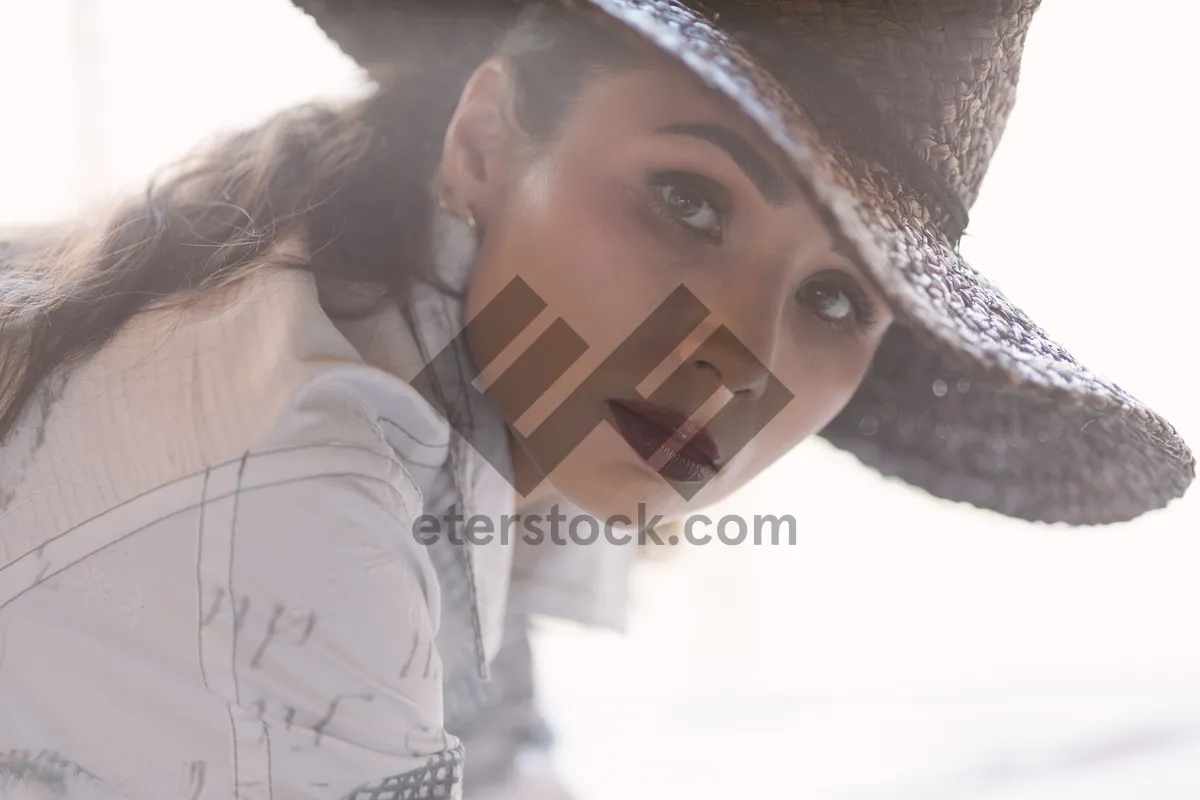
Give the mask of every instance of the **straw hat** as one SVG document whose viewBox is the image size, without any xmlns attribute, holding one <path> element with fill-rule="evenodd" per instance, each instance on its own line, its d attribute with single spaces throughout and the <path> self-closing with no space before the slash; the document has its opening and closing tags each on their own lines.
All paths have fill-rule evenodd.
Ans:
<svg viewBox="0 0 1200 800">
<path fill-rule="evenodd" d="M 1127 520 L 1181 496 L 1195 475 L 1194 458 L 1172 426 L 1117 385 L 1084 367 L 961 258 L 956 248 L 1014 100 L 1024 39 L 1040 0 L 710 0 L 685 3 L 661 0 L 554 0 L 625 26 L 681 62 L 709 85 L 734 101 L 784 153 L 896 311 L 896 318 L 861 389 L 822 435 L 869 465 L 937 495 L 1028 520 L 1089 525 Z M 294 0 L 351 56 L 369 69 L 386 59 L 386 31 L 420 0 Z M 522 5 L 522 0 L 440 0 L 438 11 L 500 15 Z"/>
</svg>

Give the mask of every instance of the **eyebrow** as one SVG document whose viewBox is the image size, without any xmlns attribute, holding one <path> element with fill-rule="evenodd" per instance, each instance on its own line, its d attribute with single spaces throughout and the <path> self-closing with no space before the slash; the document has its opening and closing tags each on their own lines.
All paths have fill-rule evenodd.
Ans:
<svg viewBox="0 0 1200 800">
<path fill-rule="evenodd" d="M 725 151 L 770 204 L 780 207 L 793 198 L 792 189 L 781 177 L 778 171 L 756 147 L 735 131 L 720 125 L 705 123 L 678 123 L 663 126 L 657 129 L 657 133 L 689 136 L 710 142 Z"/>
</svg>

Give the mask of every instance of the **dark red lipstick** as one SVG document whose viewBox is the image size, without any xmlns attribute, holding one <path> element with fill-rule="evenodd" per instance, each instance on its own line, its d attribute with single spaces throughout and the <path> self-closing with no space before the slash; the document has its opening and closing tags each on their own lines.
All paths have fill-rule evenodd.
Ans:
<svg viewBox="0 0 1200 800">
<path fill-rule="evenodd" d="M 639 400 L 609 399 L 607 403 L 618 431 L 640 457 L 665 478 L 680 482 L 692 483 L 706 481 L 715 476 L 722 459 L 719 449 L 708 432 L 692 423 L 687 416 L 676 410 Z"/>
</svg>

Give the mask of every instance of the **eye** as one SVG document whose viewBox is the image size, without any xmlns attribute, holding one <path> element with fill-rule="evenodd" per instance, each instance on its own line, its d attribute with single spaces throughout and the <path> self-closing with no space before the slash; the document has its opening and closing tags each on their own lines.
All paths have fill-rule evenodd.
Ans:
<svg viewBox="0 0 1200 800">
<path fill-rule="evenodd" d="M 652 200 L 661 214 L 672 224 L 708 238 L 719 240 L 723 233 L 722 216 L 718 203 L 711 196 L 716 193 L 708 191 L 700 184 L 707 183 L 700 176 L 680 173 L 666 173 L 652 178 Z"/>
<path fill-rule="evenodd" d="M 864 291 L 848 276 L 843 273 L 815 276 L 798 289 L 796 295 L 798 301 L 823 322 L 839 330 L 863 329 L 869 327 L 873 319 L 873 306 Z"/>
<path fill-rule="evenodd" d="M 686 224 L 710 235 L 720 235 L 720 218 L 715 208 L 698 192 L 689 188 L 668 184 L 659 188 L 661 199 L 675 217 Z"/>
</svg>

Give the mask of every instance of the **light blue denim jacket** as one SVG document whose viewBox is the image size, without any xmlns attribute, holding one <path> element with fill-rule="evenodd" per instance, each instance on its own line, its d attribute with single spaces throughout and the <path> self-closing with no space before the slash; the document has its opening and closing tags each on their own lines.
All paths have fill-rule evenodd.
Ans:
<svg viewBox="0 0 1200 800">
<path fill-rule="evenodd" d="M 92 357 L 50 377 L 0 450 L 0 789 L 12 793 L 21 785 L 69 798 L 360 798 L 461 795 L 464 741 L 481 756 L 472 786 L 498 778 L 521 742 L 538 739 L 526 628 L 530 614 L 551 613 L 592 624 L 622 626 L 626 576 L 636 548 L 609 544 L 519 549 L 498 539 L 486 545 L 421 544 L 413 534 L 416 518 L 457 506 L 463 516 L 512 514 L 515 493 L 477 448 L 505 453 L 506 433 L 495 409 L 481 396 L 470 402 L 470 437 L 460 435 L 408 382 L 461 328 L 461 303 L 422 285 L 411 296 L 415 333 L 394 306 L 358 322 L 335 322 L 323 311 L 312 275 L 272 268 L 275 258 L 305 256 L 300 240 L 282 241 L 249 278 L 190 307 L 149 309 Z M 465 286 L 472 272 L 472 241 L 458 221 L 437 217 L 439 268 L 449 284 Z"/>
</svg>

